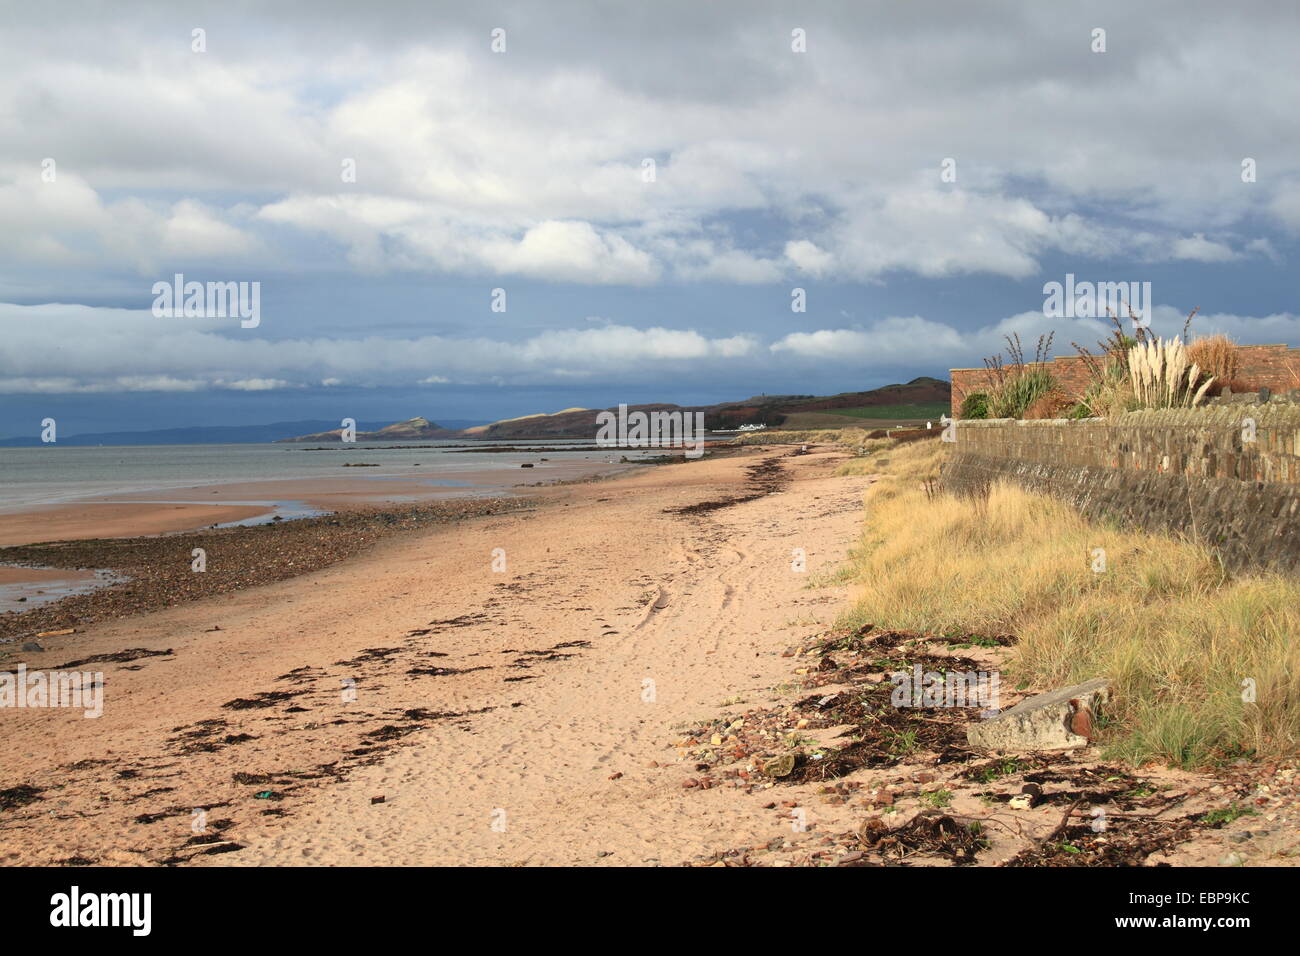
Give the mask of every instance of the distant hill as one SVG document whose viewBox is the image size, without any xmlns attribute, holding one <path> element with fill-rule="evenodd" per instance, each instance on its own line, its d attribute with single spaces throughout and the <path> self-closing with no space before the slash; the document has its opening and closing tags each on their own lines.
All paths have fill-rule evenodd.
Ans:
<svg viewBox="0 0 1300 956">
<path fill-rule="evenodd" d="M 868 391 L 844 393 L 828 397 L 798 396 L 778 400 L 784 426 L 792 428 L 842 427 L 853 424 L 883 425 L 908 421 L 920 421 L 937 419 L 949 410 L 951 385 L 948 381 L 922 376 L 904 384 L 894 384 Z"/>
<path fill-rule="evenodd" d="M 597 418 L 603 410 L 591 409 L 569 409 L 557 413 L 533 415 L 498 421 L 482 427 L 466 430 L 464 437 L 479 439 L 508 440 L 531 438 L 594 438 L 598 430 Z M 649 411 L 653 410 L 674 411 L 683 407 L 671 404 L 628 405 L 629 410 Z"/>
<path fill-rule="evenodd" d="M 598 411 L 577 407 L 573 407 L 556 413 L 537 413 L 503 420 L 480 426 L 465 429 L 463 433 L 464 437 L 478 437 L 496 434 L 513 427 L 530 428 L 534 426 L 544 427 L 557 421 L 583 421 L 586 415 L 596 416 Z M 561 416 L 577 416 L 570 419 L 561 419 Z M 548 419 L 547 423 L 536 421 L 540 419 Z"/>
<path fill-rule="evenodd" d="M 704 406 L 681 406 L 669 403 L 628 405 L 628 411 L 703 413 L 706 430 L 734 429 L 746 423 L 778 426 L 792 419 L 791 424 L 801 428 L 815 423 L 842 426 L 873 421 L 872 409 L 880 408 L 879 420 L 893 422 L 937 417 L 950 401 L 950 382 L 923 376 L 904 384 L 894 384 L 867 391 L 843 393 L 832 396 L 797 395 L 757 396 L 738 402 L 727 402 Z M 356 434 L 358 441 L 458 438 L 505 441 L 526 439 L 595 438 L 598 428 L 597 420 L 602 410 L 573 408 L 554 413 L 521 416 L 456 431 L 416 418 L 374 431 Z M 338 428 L 323 433 L 303 435 L 281 441 L 338 441 Z"/>
<path fill-rule="evenodd" d="M 384 441 L 437 440 L 461 437 L 464 430 L 447 428 L 421 417 L 416 417 L 411 419 L 369 431 L 357 430 L 355 438 L 359 442 Z M 341 427 L 321 432 L 278 439 L 281 442 L 311 442 L 340 441 L 342 433 Z"/>
<path fill-rule="evenodd" d="M 861 412 L 851 417 L 871 420 L 869 410 L 873 407 L 924 406 L 947 405 L 950 401 L 950 382 L 923 375 L 905 384 L 893 384 L 866 391 L 842 393 L 832 396 L 757 396 L 740 403 L 725 403 L 711 408 L 711 414 L 706 414 L 706 425 L 711 428 L 729 428 L 748 423 L 762 423 L 770 426 L 788 423 L 799 428 L 813 424 L 809 413 L 849 409 Z M 901 416 L 882 413 L 881 419 L 893 419 Z M 925 417 L 926 412 L 918 411 L 916 418 Z M 837 422 L 834 417 L 825 423 Z"/>
<path fill-rule="evenodd" d="M 813 427 L 870 422 L 873 408 L 881 408 L 879 419 L 897 421 L 938 416 L 932 409 L 949 404 L 950 384 L 945 380 L 922 376 L 904 384 L 894 384 L 867 391 L 842 393 L 832 396 L 800 395 L 761 395 L 738 401 L 702 406 L 683 406 L 667 403 L 632 405 L 630 411 L 703 412 L 706 429 L 730 429 L 745 424 L 766 424 L 770 426 Z M 484 424 L 480 421 L 443 419 L 438 424 L 420 416 L 399 423 L 357 422 L 357 440 L 362 442 L 461 439 L 512 440 L 542 438 L 594 438 L 600 409 L 568 408 L 556 413 L 527 415 Z M 59 446 L 99 446 L 339 441 L 340 428 L 338 419 L 283 422 L 261 425 L 204 426 L 67 435 L 59 434 Z M 33 435 L 0 439 L 0 447 L 40 446 L 39 429 L 33 429 Z"/>
</svg>

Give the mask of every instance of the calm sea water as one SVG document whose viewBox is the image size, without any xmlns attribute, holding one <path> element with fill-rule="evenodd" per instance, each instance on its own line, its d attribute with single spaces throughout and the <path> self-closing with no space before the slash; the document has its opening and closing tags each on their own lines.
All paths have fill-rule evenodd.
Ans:
<svg viewBox="0 0 1300 956">
<path fill-rule="evenodd" d="M 523 461 L 538 462 L 538 452 L 530 449 L 591 445 L 590 441 L 558 441 L 496 442 L 519 450 L 497 453 L 455 451 L 464 442 L 420 442 L 423 447 L 400 448 L 362 443 L 324 451 L 309 451 L 318 445 L 253 444 L 85 447 L 51 444 L 38 447 L 0 448 L 0 511 L 19 510 L 41 504 L 57 504 L 95 496 L 137 492 L 157 492 L 200 485 L 269 480 L 333 477 L 377 479 L 394 478 L 473 487 L 494 488 L 546 477 L 540 470 L 535 478 L 519 468 Z M 593 466 L 626 456 L 634 460 L 660 451 L 604 450 L 540 452 L 553 462 L 590 462 Z M 458 475 L 489 471 L 500 474 L 500 482 L 458 481 Z M 342 469 L 344 462 L 376 463 L 378 468 Z"/>
</svg>

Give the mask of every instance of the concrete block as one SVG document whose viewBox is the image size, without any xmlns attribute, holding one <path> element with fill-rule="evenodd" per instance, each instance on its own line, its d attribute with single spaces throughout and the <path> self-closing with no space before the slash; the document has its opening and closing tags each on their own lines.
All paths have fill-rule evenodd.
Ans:
<svg viewBox="0 0 1300 956">
<path fill-rule="evenodd" d="M 1093 733 L 1093 717 L 1109 697 L 1109 681 L 1104 678 L 1096 678 L 1083 683 L 1047 692 L 1030 698 L 995 717 L 973 723 L 967 730 L 968 741 L 973 747 L 1009 752 L 1063 750 L 1087 746 Z"/>
</svg>

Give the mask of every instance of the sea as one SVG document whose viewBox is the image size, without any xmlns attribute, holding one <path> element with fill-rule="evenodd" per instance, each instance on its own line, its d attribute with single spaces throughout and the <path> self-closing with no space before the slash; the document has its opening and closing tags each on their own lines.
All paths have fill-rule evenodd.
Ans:
<svg viewBox="0 0 1300 956">
<path fill-rule="evenodd" d="M 591 463 L 592 473 L 609 472 L 612 465 L 662 454 L 660 449 L 594 449 L 592 440 L 491 442 L 491 447 L 510 447 L 506 452 L 479 452 L 462 441 L 334 444 L 292 443 L 119 446 L 60 446 L 55 443 L 35 447 L 0 447 L 0 511 L 9 512 L 109 495 L 165 492 L 169 489 L 282 479 L 329 478 L 400 479 L 487 493 L 522 482 L 545 479 L 544 469 L 533 479 L 520 467 L 523 462 L 537 463 L 539 454 L 554 462 Z M 361 469 L 341 468 L 345 462 L 378 465 Z M 482 481 L 486 472 L 500 480 Z M 473 474 L 474 481 L 458 480 Z"/>
</svg>

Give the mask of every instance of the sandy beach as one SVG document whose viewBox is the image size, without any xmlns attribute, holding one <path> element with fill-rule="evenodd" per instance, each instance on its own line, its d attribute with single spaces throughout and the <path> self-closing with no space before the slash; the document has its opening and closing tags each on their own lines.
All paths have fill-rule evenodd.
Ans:
<svg viewBox="0 0 1300 956">
<path fill-rule="evenodd" d="M 897 810 L 934 865 L 1044 863 L 1044 841 L 1062 825 L 1058 801 L 1018 809 L 989 795 L 991 761 L 964 748 L 964 713 L 902 715 L 928 742 L 913 756 L 890 756 L 887 742 L 866 743 L 868 764 L 823 775 L 809 765 L 783 782 L 733 754 L 773 752 L 788 735 L 830 742 L 854 724 L 827 702 L 877 693 L 897 653 L 966 668 L 1000 668 L 1006 648 L 889 632 L 821 647 L 852 595 L 834 574 L 860 539 L 863 496 L 875 476 L 835 474 L 845 453 L 825 447 L 758 446 L 603 480 L 546 488 L 525 499 L 440 504 L 209 532 L 236 571 L 214 591 L 187 590 L 173 577 L 149 578 L 161 547 L 189 547 L 189 535 L 128 541 L 147 557 L 138 586 L 147 601 L 79 619 L 74 633 L 41 637 L 41 652 L 6 645 L 3 668 L 86 673 L 103 688 L 102 716 L 86 717 L 87 708 L 0 709 L 0 863 L 83 865 L 863 865 L 862 822 Z M 1252 772 L 1211 776 L 1152 767 L 1130 772 L 1088 750 L 1034 759 L 1038 776 L 1056 786 L 1113 790 L 1112 862 L 1210 864 L 1232 852 L 1233 827 L 1204 823 L 1205 815 L 1249 798 L 1272 820 L 1292 813 L 1293 783 L 1281 770 L 1263 804 Z M 1294 828 L 1272 821 L 1257 831 L 1253 848 L 1284 860 L 1298 850 Z M 923 830 L 949 813 L 985 824 L 979 844 L 965 831 Z M 1174 808 L 1186 821 L 1147 839 L 1140 818 Z M 1036 690 L 1005 688 L 1004 708 Z"/>
<path fill-rule="evenodd" d="M 673 728 L 729 696 L 769 686 L 788 668 L 779 654 L 798 631 L 835 615 L 835 591 L 806 591 L 808 579 L 841 558 L 857 534 L 864 479 L 831 477 L 840 455 L 826 452 L 792 457 L 784 447 L 643 470 L 631 476 L 543 491 L 529 511 L 463 521 L 395 538 L 329 568 L 48 639 L 43 652 L 10 654 L 5 667 L 102 669 L 105 701 L 98 720 L 70 710 L 6 709 L 0 754 L 10 806 L 3 815 L 4 862 L 179 863 L 220 836 L 239 852 L 202 854 L 202 862 L 259 863 L 666 863 L 772 830 L 770 814 L 683 801 L 678 776 L 650 765 L 673 760 L 663 747 Z M 798 546 L 808 554 L 808 574 L 792 573 L 791 552 Z M 191 831 L 195 808 L 207 808 L 207 837 Z M 494 549 L 504 549 L 505 571 L 493 571 Z M 703 513 L 673 513 L 706 502 Z M 747 469 L 767 461 L 756 481 Z M 719 507 L 729 496 L 753 499 Z"/>
</svg>

